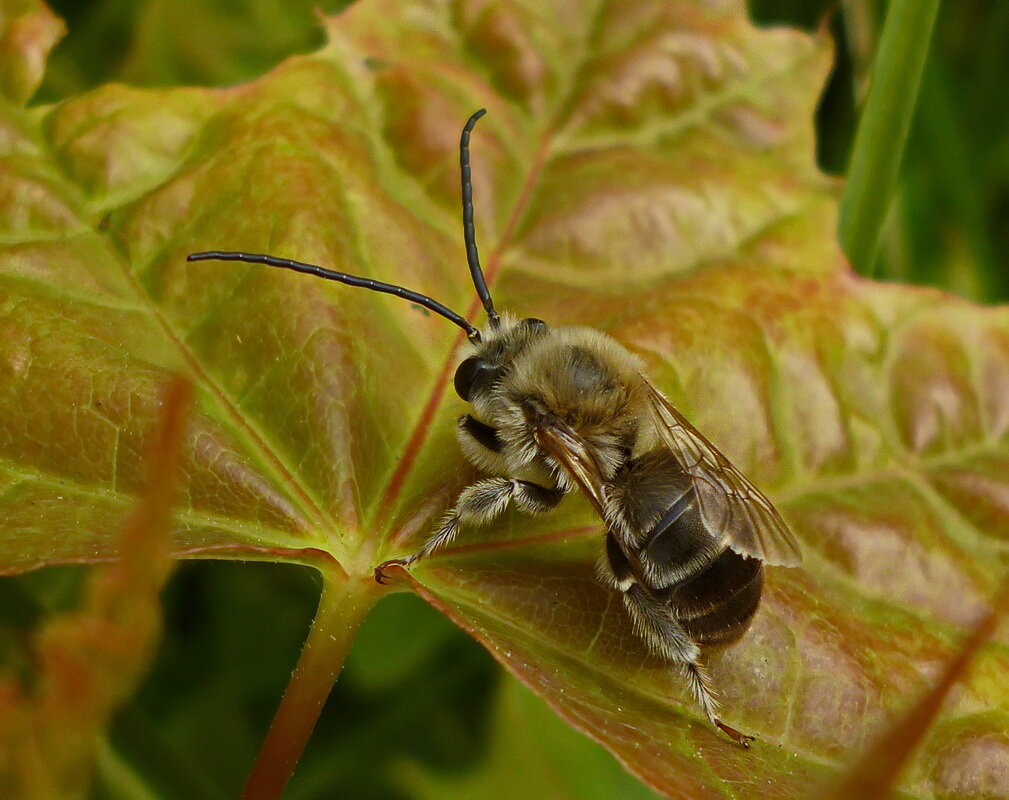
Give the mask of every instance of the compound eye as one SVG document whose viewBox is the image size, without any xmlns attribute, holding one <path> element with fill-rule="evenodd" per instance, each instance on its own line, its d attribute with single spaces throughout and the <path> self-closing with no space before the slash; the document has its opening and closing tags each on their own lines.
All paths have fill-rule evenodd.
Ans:
<svg viewBox="0 0 1009 800">
<path fill-rule="evenodd" d="M 461 399 L 468 402 L 474 391 L 490 384 L 501 373 L 501 368 L 490 364 L 478 356 L 471 356 L 462 361 L 455 374 L 454 381 L 455 390 Z"/>
<path fill-rule="evenodd" d="M 531 332 L 537 333 L 547 330 L 547 325 L 543 320 L 536 318 L 527 318 L 522 320 L 521 324 Z"/>
</svg>

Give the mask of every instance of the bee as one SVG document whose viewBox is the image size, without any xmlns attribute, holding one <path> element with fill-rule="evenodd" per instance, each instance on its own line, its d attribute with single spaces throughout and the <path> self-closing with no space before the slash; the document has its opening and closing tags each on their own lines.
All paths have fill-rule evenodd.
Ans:
<svg viewBox="0 0 1009 800">
<path fill-rule="evenodd" d="M 796 539 L 771 503 L 704 436 L 700 434 L 644 375 L 641 361 L 612 338 L 591 328 L 549 325 L 541 319 L 497 315 L 480 265 L 474 230 L 469 145 L 471 130 L 486 110 L 480 109 L 465 123 L 460 141 L 464 238 L 470 274 L 489 321 L 483 331 L 434 299 L 405 288 L 270 255 L 217 251 L 194 253 L 187 259 L 249 262 L 284 268 L 400 297 L 448 319 L 465 331 L 468 340 L 454 376 L 455 393 L 472 408 L 457 421 L 457 437 L 464 456 L 486 477 L 465 488 L 425 543 L 413 554 L 383 562 L 375 570 L 376 581 L 384 582 L 391 567 L 406 568 L 451 543 L 462 527 L 488 525 L 511 507 L 528 514 L 541 514 L 555 508 L 565 494 L 580 489 L 606 526 L 605 543 L 596 567 L 599 580 L 621 596 L 633 630 L 651 652 L 681 668 L 691 692 L 711 723 L 745 748 L 753 738 L 720 721 L 716 694 L 702 661 L 702 647 L 732 644 L 744 635 L 757 609 L 763 587 L 763 565 L 797 566 L 802 558 Z"/>
</svg>

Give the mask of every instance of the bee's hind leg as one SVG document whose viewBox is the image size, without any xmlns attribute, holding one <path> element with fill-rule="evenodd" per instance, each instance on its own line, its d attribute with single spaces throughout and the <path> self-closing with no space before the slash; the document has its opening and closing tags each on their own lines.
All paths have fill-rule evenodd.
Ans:
<svg viewBox="0 0 1009 800">
<path fill-rule="evenodd" d="M 738 744 L 748 749 L 754 737 L 743 733 L 721 721 L 716 714 L 719 704 L 707 673 L 703 666 L 696 661 L 684 662 L 684 668 L 691 691 L 695 698 L 706 714 L 712 725 L 723 732 Z"/>
<path fill-rule="evenodd" d="M 451 542 L 463 525 L 487 525 L 501 515 L 512 502 L 523 513 L 543 513 L 555 507 L 563 495 L 561 489 L 549 489 L 531 482 L 510 478 L 496 477 L 479 481 L 464 489 L 460 494 L 455 505 L 443 518 L 435 532 L 418 551 L 404 558 L 392 559 L 384 562 L 375 568 L 375 580 L 380 583 L 385 583 L 385 569 L 392 566 L 407 567 Z"/>
<path fill-rule="evenodd" d="M 611 582 L 619 588 L 624 585 L 623 597 L 636 634 L 642 638 L 652 652 L 672 662 L 682 665 L 691 693 L 712 724 L 740 745 L 747 748 L 754 737 L 744 734 L 721 721 L 717 715 L 718 703 L 716 694 L 705 669 L 700 662 L 700 649 L 663 601 L 642 587 L 630 574 L 630 569 L 616 544 L 608 539 L 607 557 L 613 574 Z"/>
</svg>

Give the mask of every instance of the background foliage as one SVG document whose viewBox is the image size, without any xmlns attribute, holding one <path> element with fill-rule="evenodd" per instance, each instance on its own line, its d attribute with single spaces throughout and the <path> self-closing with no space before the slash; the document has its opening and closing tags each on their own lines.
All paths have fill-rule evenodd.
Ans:
<svg viewBox="0 0 1009 800">
<path fill-rule="evenodd" d="M 383 601 L 367 620 L 289 793 L 294 798 L 515 797 L 647 797 L 651 794 L 619 769 L 608 754 L 562 725 L 538 700 L 500 673 L 483 649 L 416 597 L 396 594 Z M 271 565 L 194 563 L 182 565 L 167 589 L 166 635 L 155 665 L 142 689 L 115 722 L 99 793 L 127 797 L 137 779 L 166 796 L 235 797 L 294 665 L 318 598 L 318 577 L 304 568 Z M 945 287 L 977 301 L 993 302 L 1009 298 L 1009 106 L 1001 101 L 1003 80 L 1009 73 L 1009 5 L 962 1 L 945 4 L 901 176 L 898 201 L 888 225 L 877 274 L 888 278 Z M 40 101 L 54 101 L 111 80 L 156 87 L 184 83 L 225 86 L 256 77 L 289 54 L 314 50 L 325 38 L 310 11 L 317 3 L 106 2 L 54 6 L 67 18 L 70 34 L 56 52 Z M 838 43 L 838 63 L 817 118 L 820 164 L 828 173 L 843 174 L 858 99 L 882 9 L 873 2 L 851 2 L 829 23 Z M 6 649 L 16 665 L 22 639 L 40 617 L 77 600 L 80 571 L 62 567 L 0 582 Z M 830 4 L 765 0 L 750 4 L 757 19 L 815 28 Z"/>
</svg>

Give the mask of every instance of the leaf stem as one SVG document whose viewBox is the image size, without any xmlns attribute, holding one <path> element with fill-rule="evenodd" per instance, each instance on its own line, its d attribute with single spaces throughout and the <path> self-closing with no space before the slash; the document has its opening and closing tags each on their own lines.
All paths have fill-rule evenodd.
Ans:
<svg viewBox="0 0 1009 800">
<path fill-rule="evenodd" d="M 337 678 L 358 628 L 372 606 L 385 592 L 369 575 L 367 579 L 352 579 L 342 575 L 326 575 L 317 613 L 290 682 L 243 788 L 240 800 L 279 800 L 300 758 L 331 689 Z"/>
<path fill-rule="evenodd" d="M 862 112 L 849 166 L 846 186 L 840 209 L 839 234 L 842 245 L 854 269 L 861 275 L 871 275 L 882 229 L 894 190 L 918 94 L 925 62 L 939 6 L 939 0 L 891 0 L 881 36 L 865 106 Z"/>
</svg>

